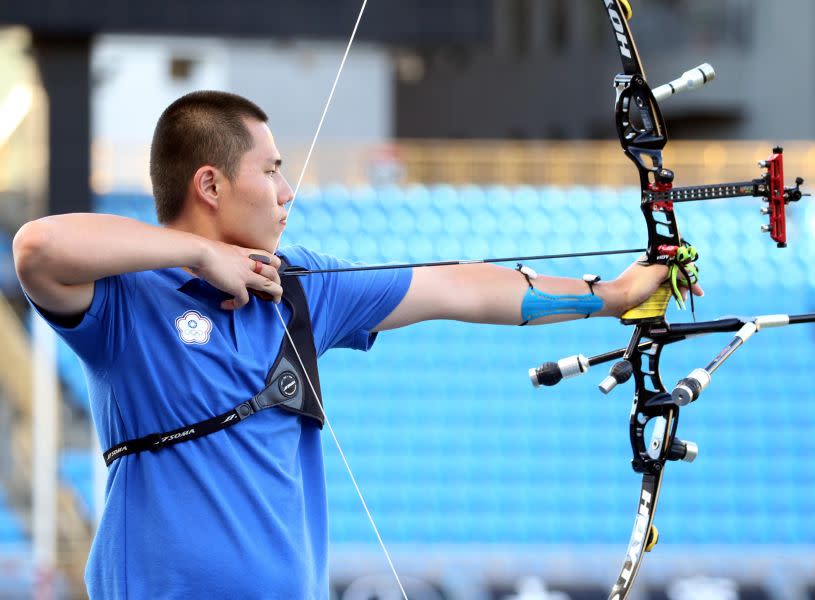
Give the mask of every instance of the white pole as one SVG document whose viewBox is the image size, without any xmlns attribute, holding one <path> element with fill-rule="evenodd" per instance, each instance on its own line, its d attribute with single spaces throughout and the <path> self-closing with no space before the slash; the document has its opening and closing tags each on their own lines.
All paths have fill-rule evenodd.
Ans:
<svg viewBox="0 0 815 600">
<path fill-rule="evenodd" d="M 98 529 L 101 519 L 104 507 L 106 481 L 108 469 L 102 457 L 102 450 L 93 424 L 91 425 L 92 431 L 91 436 L 93 440 L 93 463 L 94 467 L 93 472 L 93 500 L 94 504 L 93 508 L 94 512 L 95 528 Z"/>
<path fill-rule="evenodd" d="M 32 446 L 32 511 L 33 553 L 36 572 L 34 597 L 38 600 L 50 600 L 55 597 L 54 578 L 56 567 L 57 533 L 56 527 L 57 497 L 57 485 L 58 395 L 56 365 L 56 338 L 54 332 L 39 315 L 34 314 L 32 323 L 33 383 Z"/>
</svg>

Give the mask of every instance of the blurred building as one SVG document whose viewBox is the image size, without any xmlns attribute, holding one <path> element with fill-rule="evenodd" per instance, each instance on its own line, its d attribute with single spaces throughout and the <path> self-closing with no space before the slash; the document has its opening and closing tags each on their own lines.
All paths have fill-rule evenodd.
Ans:
<svg viewBox="0 0 815 600">
<path fill-rule="evenodd" d="M 200 88 L 226 90 L 246 96 L 261 106 L 270 117 L 269 124 L 284 155 L 285 169 L 294 178 L 318 124 L 345 47 L 343 42 L 244 40 L 209 37 L 102 35 L 94 40 L 91 62 L 93 85 L 92 96 L 92 126 L 94 145 L 94 191 L 101 194 L 111 190 L 149 190 L 147 159 L 154 126 L 164 108 L 181 95 Z M 325 120 L 321 133 L 320 153 L 331 152 L 340 142 L 352 140 L 358 145 L 382 144 L 393 137 L 393 90 L 389 55 L 386 47 L 372 42 L 360 42 L 349 57 L 332 106 L 332 117 Z M 343 180 L 342 168 L 332 168 L 331 160 L 323 160 L 320 176 L 324 180 Z"/>
<path fill-rule="evenodd" d="M 619 60 L 611 44 L 608 21 L 598 0 L 494 0 L 489 46 L 455 43 L 415 46 L 397 62 L 398 136 L 407 137 L 530 139 L 608 138 L 616 136 L 609 114 L 613 103 L 612 76 L 619 68 Z M 716 67 L 718 81 L 701 92 L 673 98 L 664 106 L 670 133 L 679 138 L 773 139 L 809 139 L 815 136 L 815 120 L 811 108 L 815 103 L 815 42 L 810 34 L 815 22 L 815 4 L 807 0 L 731 0 L 711 2 L 707 0 L 651 0 L 632 3 L 634 14 L 631 24 L 651 85 L 665 83 L 704 61 Z"/>
<path fill-rule="evenodd" d="M 289 165 L 302 164 L 359 6 L 357 2 L 280 2 L 270 14 L 224 7 L 215 0 L 174 6 L 172 10 L 154 1 L 132 5 L 109 1 L 104 12 L 64 2 L 7 3 L 0 8 L 0 23 L 25 23 L 34 33 L 16 52 L 31 48 L 42 78 L 28 77 L 32 85 L 44 84 L 52 102 L 36 104 L 53 118 L 47 131 L 53 155 L 35 194 L 55 211 L 89 207 L 86 172 L 92 175 L 95 191 L 147 189 L 146 155 L 153 126 L 163 107 L 180 94 L 204 87 L 228 89 L 252 97 L 270 114 L 271 124 Z M 620 69 L 600 3 L 595 0 L 493 0 L 404 3 L 382 0 L 369 2 L 306 181 L 361 183 L 376 169 L 386 180 L 401 172 L 399 151 L 390 148 L 390 139 L 584 140 L 613 138 L 611 77 Z M 815 43 L 807 31 L 815 22 L 815 4 L 804 0 L 706 2 L 702 0 L 652 0 L 634 3 L 633 28 L 652 84 L 663 83 L 705 60 L 716 66 L 718 80 L 702 91 L 670 99 L 664 106 L 672 139 L 808 139 L 815 136 L 815 122 L 809 109 L 815 99 Z M 44 162 L 27 159 L 25 169 L 13 165 L 19 181 Z M 443 150 L 438 154 L 467 165 L 473 156 Z M 94 168 L 80 165 L 87 155 L 86 145 L 93 145 Z M 43 178 L 61 189 L 60 196 L 48 195 Z M 8 82 L 20 78 L 18 71 L 8 71 Z"/>
</svg>

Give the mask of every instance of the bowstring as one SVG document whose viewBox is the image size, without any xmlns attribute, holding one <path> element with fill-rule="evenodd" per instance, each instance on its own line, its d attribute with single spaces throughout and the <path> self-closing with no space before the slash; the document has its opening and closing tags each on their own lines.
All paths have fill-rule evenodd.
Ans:
<svg viewBox="0 0 815 600">
<path fill-rule="evenodd" d="M 359 485 L 331 423 L 325 411 L 321 397 L 317 392 L 296 346 L 280 309 L 279 304 L 275 304 L 274 307 L 279 320 L 294 352 L 301 369 L 314 397 L 318 399 L 318 404 L 324 420 L 355 490 L 373 530 L 404 600 L 408 598 L 392 559 L 378 528 Z M 294 207 L 304 177 L 321 131 L 328 111 L 333 99 L 336 88 L 355 38 L 367 4 L 367 0 L 363 0 L 361 7 L 322 113 L 303 166 L 299 175 L 287 213 L 289 216 Z"/>
<path fill-rule="evenodd" d="M 298 195 L 300 188 L 323 125 L 325 119 L 333 98 L 337 85 L 353 43 L 367 4 L 367 0 L 363 0 L 361 8 L 351 34 L 342 59 L 333 83 L 309 149 L 303 166 L 299 175 L 288 210 L 287 214 L 291 213 Z"/>
</svg>

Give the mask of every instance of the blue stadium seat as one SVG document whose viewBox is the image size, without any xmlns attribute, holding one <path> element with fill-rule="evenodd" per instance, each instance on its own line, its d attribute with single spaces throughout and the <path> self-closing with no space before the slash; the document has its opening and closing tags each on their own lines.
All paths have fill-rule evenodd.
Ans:
<svg viewBox="0 0 815 600">
<path fill-rule="evenodd" d="M 532 390 L 526 375 L 527 368 L 574 353 L 594 354 L 626 345 L 631 331 L 608 319 L 539 328 L 490 327 L 434 322 L 382 334 L 372 353 L 334 351 L 322 358 L 321 374 L 327 410 L 386 539 L 403 543 L 619 543 L 631 530 L 640 478 L 631 471 L 627 433 L 631 384 L 605 397 L 595 389 L 607 366 L 554 388 Z M 657 520 L 663 539 L 675 544 L 815 544 L 814 470 L 803 467 L 815 451 L 815 412 L 805 409 L 811 393 L 811 358 L 815 353 L 815 335 L 805 327 L 762 331 L 717 372 L 703 399 L 683 410 L 679 435 L 698 442 L 702 453 L 694 464 L 671 464 Z M 643 247 L 645 242 L 637 188 L 413 186 L 303 188 L 284 241 L 366 262 L 418 261 Z M 815 247 L 810 223 L 815 222 L 815 207 L 805 207 L 790 220 L 791 247 L 782 251 L 757 236 L 761 219 L 736 201 L 682 206 L 683 222 L 693 222 L 691 241 L 699 248 L 702 280 L 708 294 L 696 302 L 698 317 L 814 310 L 815 272 L 809 263 Z M 373 535 L 331 441 L 324 439 L 333 542 L 374 543 Z M 725 334 L 686 342 L 667 350 L 666 386 L 710 360 L 730 338 Z M 541 273 L 572 276 L 595 271 L 610 280 L 636 257 L 624 256 L 529 263 Z M 100 209 L 150 218 L 150 197 L 109 196 L 97 198 Z M 66 457 L 61 468 L 90 506 L 89 470 Z M 78 366 L 60 365 L 66 382 L 81 379 Z M 669 320 L 682 322 L 691 316 L 670 308 Z"/>
<path fill-rule="evenodd" d="M 405 189 L 401 186 L 389 184 L 376 188 L 372 188 L 381 207 L 387 211 L 403 208 L 407 203 L 405 195 Z"/>
<path fill-rule="evenodd" d="M 302 207 L 297 204 L 298 218 L 300 217 L 299 212 L 301 210 L 305 213 L 304 219 L 304 229 L 312 233 L 320 236 L 328 232 L 337 232 L 330 207 L 325 205 L 317 205 L 309 204 L 307 207 L 304 202 Z"/>
</svg>

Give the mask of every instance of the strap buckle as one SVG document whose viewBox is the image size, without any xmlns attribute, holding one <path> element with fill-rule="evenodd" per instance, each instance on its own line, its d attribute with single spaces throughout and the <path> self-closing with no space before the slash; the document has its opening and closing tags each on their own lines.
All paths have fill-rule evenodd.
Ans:
<svg viewBox="0 0 815 600">
<path fill-rule="evenodd" d="M 252 401 L 247 401 L 242 403 L 235 408 L 235 412 L 238 416 L 240 420 L 247 418 L 256 412 L 256 409 L 253 405 Z"/>
</svg>

